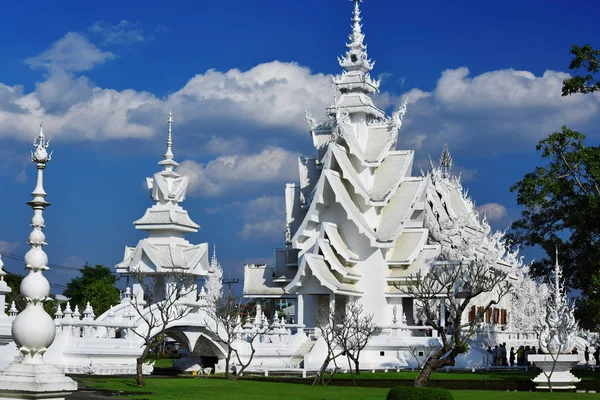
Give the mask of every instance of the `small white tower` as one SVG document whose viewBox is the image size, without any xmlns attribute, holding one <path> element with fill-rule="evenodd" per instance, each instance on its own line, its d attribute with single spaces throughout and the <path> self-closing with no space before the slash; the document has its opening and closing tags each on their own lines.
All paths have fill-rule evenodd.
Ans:
<svg viewBox="0 0 600 400">
<path fill-rule="evenodd" d="M 12 291 L 12 290 L 8 285 L 6 281 L 4 281 L 4 277 L 6 273 L 3 269 L 4 264 L 0 256 L 0 318 L 9 317 L 6 313 L 6 295 Z"/>
<path fill-rule="evenodd" d="M 33 229 L 27 242 L 32 248 L 25 254 L 25 267 L 29 272 L 21 283 L 20 292 L 27 303 L 25 309 L 17 315 L 12 325 L 12 336 L 22 356 L 20 360 L 12 362 L 9 367 L 0 373 L 0 400 L 17 398 L 26 399 L 61 399 L 77 389 L 77 383 L 60 372 L 55 366 L 44 363 L 43 355 L 54 340 L 56 331 L 53 319 L 42 307 L 49 295 L 50 289 L 49 281 L 43 276 L 43 271 L 48 269 L 48 257 L 42 247 L 47 245 L 43 231 L 44 226 L 43 210 L 50 205 L 45 199 L 46 195 L 43 186 L 43 172 L 51 157 L 47 150 L 49 144 L 44 135 L 43 129 L 41 125 L 39 135 L 34 141 L 35 150 L 30 156 L 37 167 L 37 185 L 32 193 L 33 199 L 27 203 L 32 207 L 34 214 L 31 223 Z"/>
</svg>

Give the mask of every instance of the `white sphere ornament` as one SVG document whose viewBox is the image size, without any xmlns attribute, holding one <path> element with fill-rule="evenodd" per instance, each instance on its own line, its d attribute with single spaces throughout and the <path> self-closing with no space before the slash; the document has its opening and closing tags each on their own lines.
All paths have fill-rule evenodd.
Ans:
<svg viewBox="0 0 600 400">
<path fill-rule="evenodd" d="M 29 243 L 34 244 L 40 245 L 45 243 L 45 235 L 41 230 L 35 229 L 30 233 L 29 238 Z"/>
<path fill-rule="evenodd" d="M 36 305 L 30 304 L 20 313 L 16 317 L 12 325 L 12 334 L 16 344 L 20 349 L 22 353 L 28 353 L 32 356 L 38 354 L 42 355 L 54 340 L 56 331 L 53 319 L 47 314 L 43 308 L 42 303 L 37 303 Z"/>
<path fill-rule="evenodd" d="M 21 295 L 27 299 L 44 300 L 47 298 L 50 292 L 50 285 L 47 279 L 43 276 L 41 272 L 32 272 L 25 277 L 21 283 L 20 287 L 20 291 Z"/>
<path fill-rule="evenodd" d="M 48 257 L 44 251 L 40 248 L 33 247 L 26 254 L 24 258 L 26 266 L 28 266 L 35 269 L 39 269 L 47 266 L 48 262 Z"/>
<path fill-rule="evenodd" d="M 42 215 L 40 214 L 35 214 L 32 219 L 31 225 L 41 227 L 43 227 L 45 223 L 45 221 Z"/>
</svg>

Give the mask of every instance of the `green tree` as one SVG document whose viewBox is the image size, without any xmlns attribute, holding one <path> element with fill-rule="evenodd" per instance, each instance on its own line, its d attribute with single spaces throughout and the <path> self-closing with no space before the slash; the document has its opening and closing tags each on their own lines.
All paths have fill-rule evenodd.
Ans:
<svg viewBox="0 0 600 400">
<path fill-rule="evenodd" d="M 541 247 L 547 253 L 546 257 L 533 263 L 530 271 L 533 276 L 548 279 L 552 274 L 555 249 L 558 248 L 567 288 L 578 290 L 577 315 L 583 328 L 597 329 L 600 325 L 600 147 L 586 146 L 584 142 L 586 137 L 581 133 L 563 126 L 561 131 L 553 133 L 539 143 L 536 147 L 546 161 L 544 165 L 525 175 L 523 179 L 512 187 L 510 191 L 517 192 L 517 203 L 525 208 L 519 220 L 514 223 L 508 237 L 513 244 Z M 581 47 L 574 44 L 570 53 L 574 56 L 568 68 L 581 73 L 563 81 L 562 95 L 593 93 L 600 91 L 600 83 L 598 79 L 600 52 L 587 44 Z"/>
<path fill-rule="evenodd" d="M 575 45 L 572 46 L 571 53 L 574 57 L 570 63 L 569 68 L 578 72 L 584 70 L 584 74 L 579 74 L 567 79 L 563 81 L 562 95 L 565 96 L 577 93 L 590 93 L 600 91 L 600 82 L 597 77 L 600 67 L 600 50 L 595 50 L 588 43 L 582 47 Z"/>
<path fill-rule="evenodd" d="M 577 304 L 577 311 L 582 327 L 592 329 L 600 327 L 600 147 L 588 146 L 584 145 L 585 135 L 564 126 L 560 132 L 554 132 L 547 138 L 539 142 L 536 149 L 542 152 L 542 158 L 547 160 L 546 164 L 525 175 L 523 179 L 512 187 L 510 191 L 517 192 L 517 203 L 525 207 L 519 220 L 513 223 L 509 238 L 513 243 L 529 246 L 539 246 L 547 253 L 546 257 L 533 263 L 530 271 L 533 276 L 548 278 L 552 276 L 555 249 L 558 248 L 567 288 L 580 290 L 580 298 Z"/>
<path fill-rule="evenodd" d="M 100 315 L 109 309 L 113 305 L 119 303 L 119 292 L 115 285 L 117 278 L 110 269 L 102 265 L 91 266 L 86 263 L 80 271 L 80 276 L 72 279 L 68 284 L 63 294 L 70 299 L 72 305 L 78 305 L 80 309 L 84 308 L 89 301 L 92 306 L 95 314 Z"/>
</svg>

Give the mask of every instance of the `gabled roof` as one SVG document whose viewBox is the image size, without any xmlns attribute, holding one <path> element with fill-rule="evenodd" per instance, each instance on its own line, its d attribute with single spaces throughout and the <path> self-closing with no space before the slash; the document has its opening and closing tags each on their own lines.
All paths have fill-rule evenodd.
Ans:
<svg viewBox="0 0 600 400">
<path fill-rule="evenodd" d="M 408 265 L 412 263 L 425 245 L 427 241 L 429 231 L 425 228 L 420 228 L 416 229 L 412 228 L 403 231 L 396 241 L 395 247 L 391 249 L 388 255 L 388 264 L 397 264 Z"/>
<path fill-rule="evenodd" d="M 147 209 L 143 217 L 134 222 L 136 229 L 147 230 L 166 229 L 164 228 L 196 233 L 200 226 L 191 220 L 186 210 L 179 206 L 167 205 L 168 206 L 157 204 Z"/>
<path fill-rule="evenodd" d="M 327 240 L 322 238 L 318 240 L 320 248 L 323 254 L 323 258 L 327 261 L 332 270 L 338 273 L 343 279 L 355 282 L 359 280 L 361 276 L 358 272 L 342 264 Z"/>
<path fill-rule="evenodd" d="M 372 125 L 368 127 L 369 131 L 368 138 L 364 153 L 365 161 L 371 163 L 380 163 L 390 148 L 391 143 L 390 140 L 390 133 L 387 124 L 383 124 L 381 125 Z"/>
<path fill-rule="evenodd" d="M 415 276 L 418 272 L 423 273 L 429 270 L 429 269 L 437 260 L 441 252 L 441 246 L 437 245 L 427 245 L 422 249 L 417 257 L 410 266 L 406 267 L 390 268 L 386 280 L 389 282 L 404 281 L 411 276 Z"/>
<path fill-rule="evenodd" d="M 322 285 L 326 287 L 334 293 L 359 294 L 363 293 L 354 285 L 342 282 L 332 273 L 324 258 L 322 256 L 311 253 L 306 253 L 304 256 L 306 267 L 310 268 L 313 274 L 319 281 Z"/>
<path fill-rule="evenodd" d="M 381 211 L 380 221 L 377 229 L 377 233 L 381 241 L 393 241 L 397 238 L 399 234 L 404 228 L 403 224 L 412 214 L 414 210 L 413 205 L 421 196 L 427 185 L 427 180 L 420 178 L 412 178 L 412 180 L 406 180 L 402 182 L 389 202 Z"/>
<path fill-rule="evenodd" d="M 345 242 L 337 225 L 329 222 L 325 222 L 321 225 L 323 225 L 326 235 L 336 252 L 348 262 L 357 263 L 360 257 L 351 250 L 350 249 Z"/>
<path fill-rule="evenodd" d="M 143 272 L 168 272 L 175 269 L 182 269 L 191 274 L 204 276 L 208 273 L 208 246 L 206 243 L 193 246 L 184 241 L 172 243 L 153 243 L 147 239 L 142 239 L 135 248 L 131 247 L 126 247 L 124 260 L 116 266 L 118 272 L 128 272 L 140 269 Z M 147 257 L 148 262 L 143 262 L 144 256 Z"/>
<path fill-rule="evenodd" d="M 249 297 L 280 297 L 285 294 L 284 287 L 276 286 L 273 281 L 273 268 L 262 265 L 245 265 L 244 272 L 244 282 L 243 295 Z"/>
<path fill-rule="evenodd" d="M 400 151 L 390 152 L 381 164 L 376 168 L 374 182 L 371 190 L 369 190 L 362 184 L 355 167 L 349 157 L 345 149 L 338 145 L 332 144 L 331 147 L 333 156 L 339 165 L 344 178 L 351 182 L 356 192 L 362 196 L 369 204 L 382 206 L 387 203 L 401 182 L 409 175 L 414 155 L 414 151 Z"/>
</svg>

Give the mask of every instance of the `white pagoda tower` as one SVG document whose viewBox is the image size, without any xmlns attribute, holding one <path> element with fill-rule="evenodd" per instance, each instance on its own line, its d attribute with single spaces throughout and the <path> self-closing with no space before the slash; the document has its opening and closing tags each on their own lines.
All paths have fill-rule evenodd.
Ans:
<svg viewBox="0 0 600 400">
<path fill-rule="evenodd" d="M 168 282 L 169 272 L 184 272 L 190 276 L 189 285 L 186 294 L 191 301 L 195 302 L 197 297 L 197 290 L 189 290 L 197 286 L 196 281 L 198 277 L 206 277 L 209 271 L 208 252 L 208 243 L 194 245 L 190 244 L 185 238 L 186 233 L 197 232 L 200 226 L 191 220 L 186 210 L 181 207 L 180 203 L 184 201 L 189 178 L 180 176 L 173 169 L 179 165 L 174 159 L 172 148 L 172 114 L 169 112 L 168 123 L 167 149 L 163 160 L 158 163 L 164 168 L 151 178 L 147 178 L 147 185 L 151 198 L 157 203 L 147 209 L 143 217 L 133 223 L 137 229 L 148 231 L 148 237 L 139 241 L 136 247 L 126 246 L 123 261 L 116 266 L 116 272 L 126 274 L 139 273 L 156 276 L 158 279 L 167 277 L 164 286 L 167 292 L 172 285 Z M 144 298 L 142 285 L 134 281 L 133 288 L 133 294 L 139 302 Z"/>
<path fill-rule="evenodd" d="M 275 267 L 248 265 L 245 270 L 244 293 L 247 297 L 264 298 L 296 297 L 296 322 L 307 327 L 315 326 L 315 316 L 323 306 L 344 307 L 348 301 L 360 301 L 365 312 L 374 316 L 374 323 L 386 327 L 401 321 L 405 325 L 419 325 L 419 305 L 410 297 L 396 287 L 405 284 L 418 272 L 426 272 L 437 262 L 459 263 L 485 256 L 490 259 L 490 266 L 512 270 L 521 264 L 514 254 L 505 252 L 502 242 L 502 234 L 490 235 L 490 228 L 484 217 L 481 221 L 474 205 L 463 190 L 459 179 L 450 173 L 452 159 L 446 145 L 438 167 L 431 163 L 429 175 L 412 176 L 414 150 L 396 150 L 399 133 L 406 110 L 406 101 L 389 117 L 373 103 L 372 96 L 379 90 L 379 83 L 369 75 L 375 63 L 368 58 L 361 22 L 360 0 L 354 0 L 352 27 L 346 54 L 338 59 L 343 72 L 332 79 L 336 89 L 335 104 L 326 109 L 327 120 L 318 122 L 307 113 L 306 117 L 316 151 L 315 157 L 299 157 L 300 183 L 286 185 L 286 248 L 276 251 Z M 506 323 L 506 306 L 501 304 L 489 320 Z M 445 321 L 445 310 L 440 308 L 440 320 Z"/>
<path fill-rule="evenodd" d="M 282 292 L 297 295 L 297 323 L 313 326 L 313 317 L 321 306 L 332 303 L 341 308 L 348 301 L 360 300 L 366 312 L 374 315 L 376 324 L 390 324 L 394 305 L 402 316 L 402 302 L 392 285 L 395 277 L 413 273 L 426 267 L 440 255 L 440 245 L 427 245 L 428 231 L 424 226 L 427 178 L 411 176 L 414 154 L 412 150 L 396 150 L 398 135 L 406 109 L 405 103 L 390 117 L 374 105 L 371 96 L 378 91 L 379 82 L 369 76 L 374 64 L 368 57 L 362 31 L 359 1 L 354 3 L 353 24 L 346 54 L 338 60 L 344 72 L 333 79 L 337 94 L 334 105 L 326 109 L 327 119 L 319 123 L 306 114 L 316 152 L 316 157 L 300 157 L 300 184 L 287 184 L 286 189 L 287 215 L 287 249 L 278 252 L 274 284 L 280 283 Z M 265 290 L 249 283 L 259 279 L 249 279 L 251 274 L 261 274 L 257 268 L 246 268 L 246 295 Z"/>
</svg>

